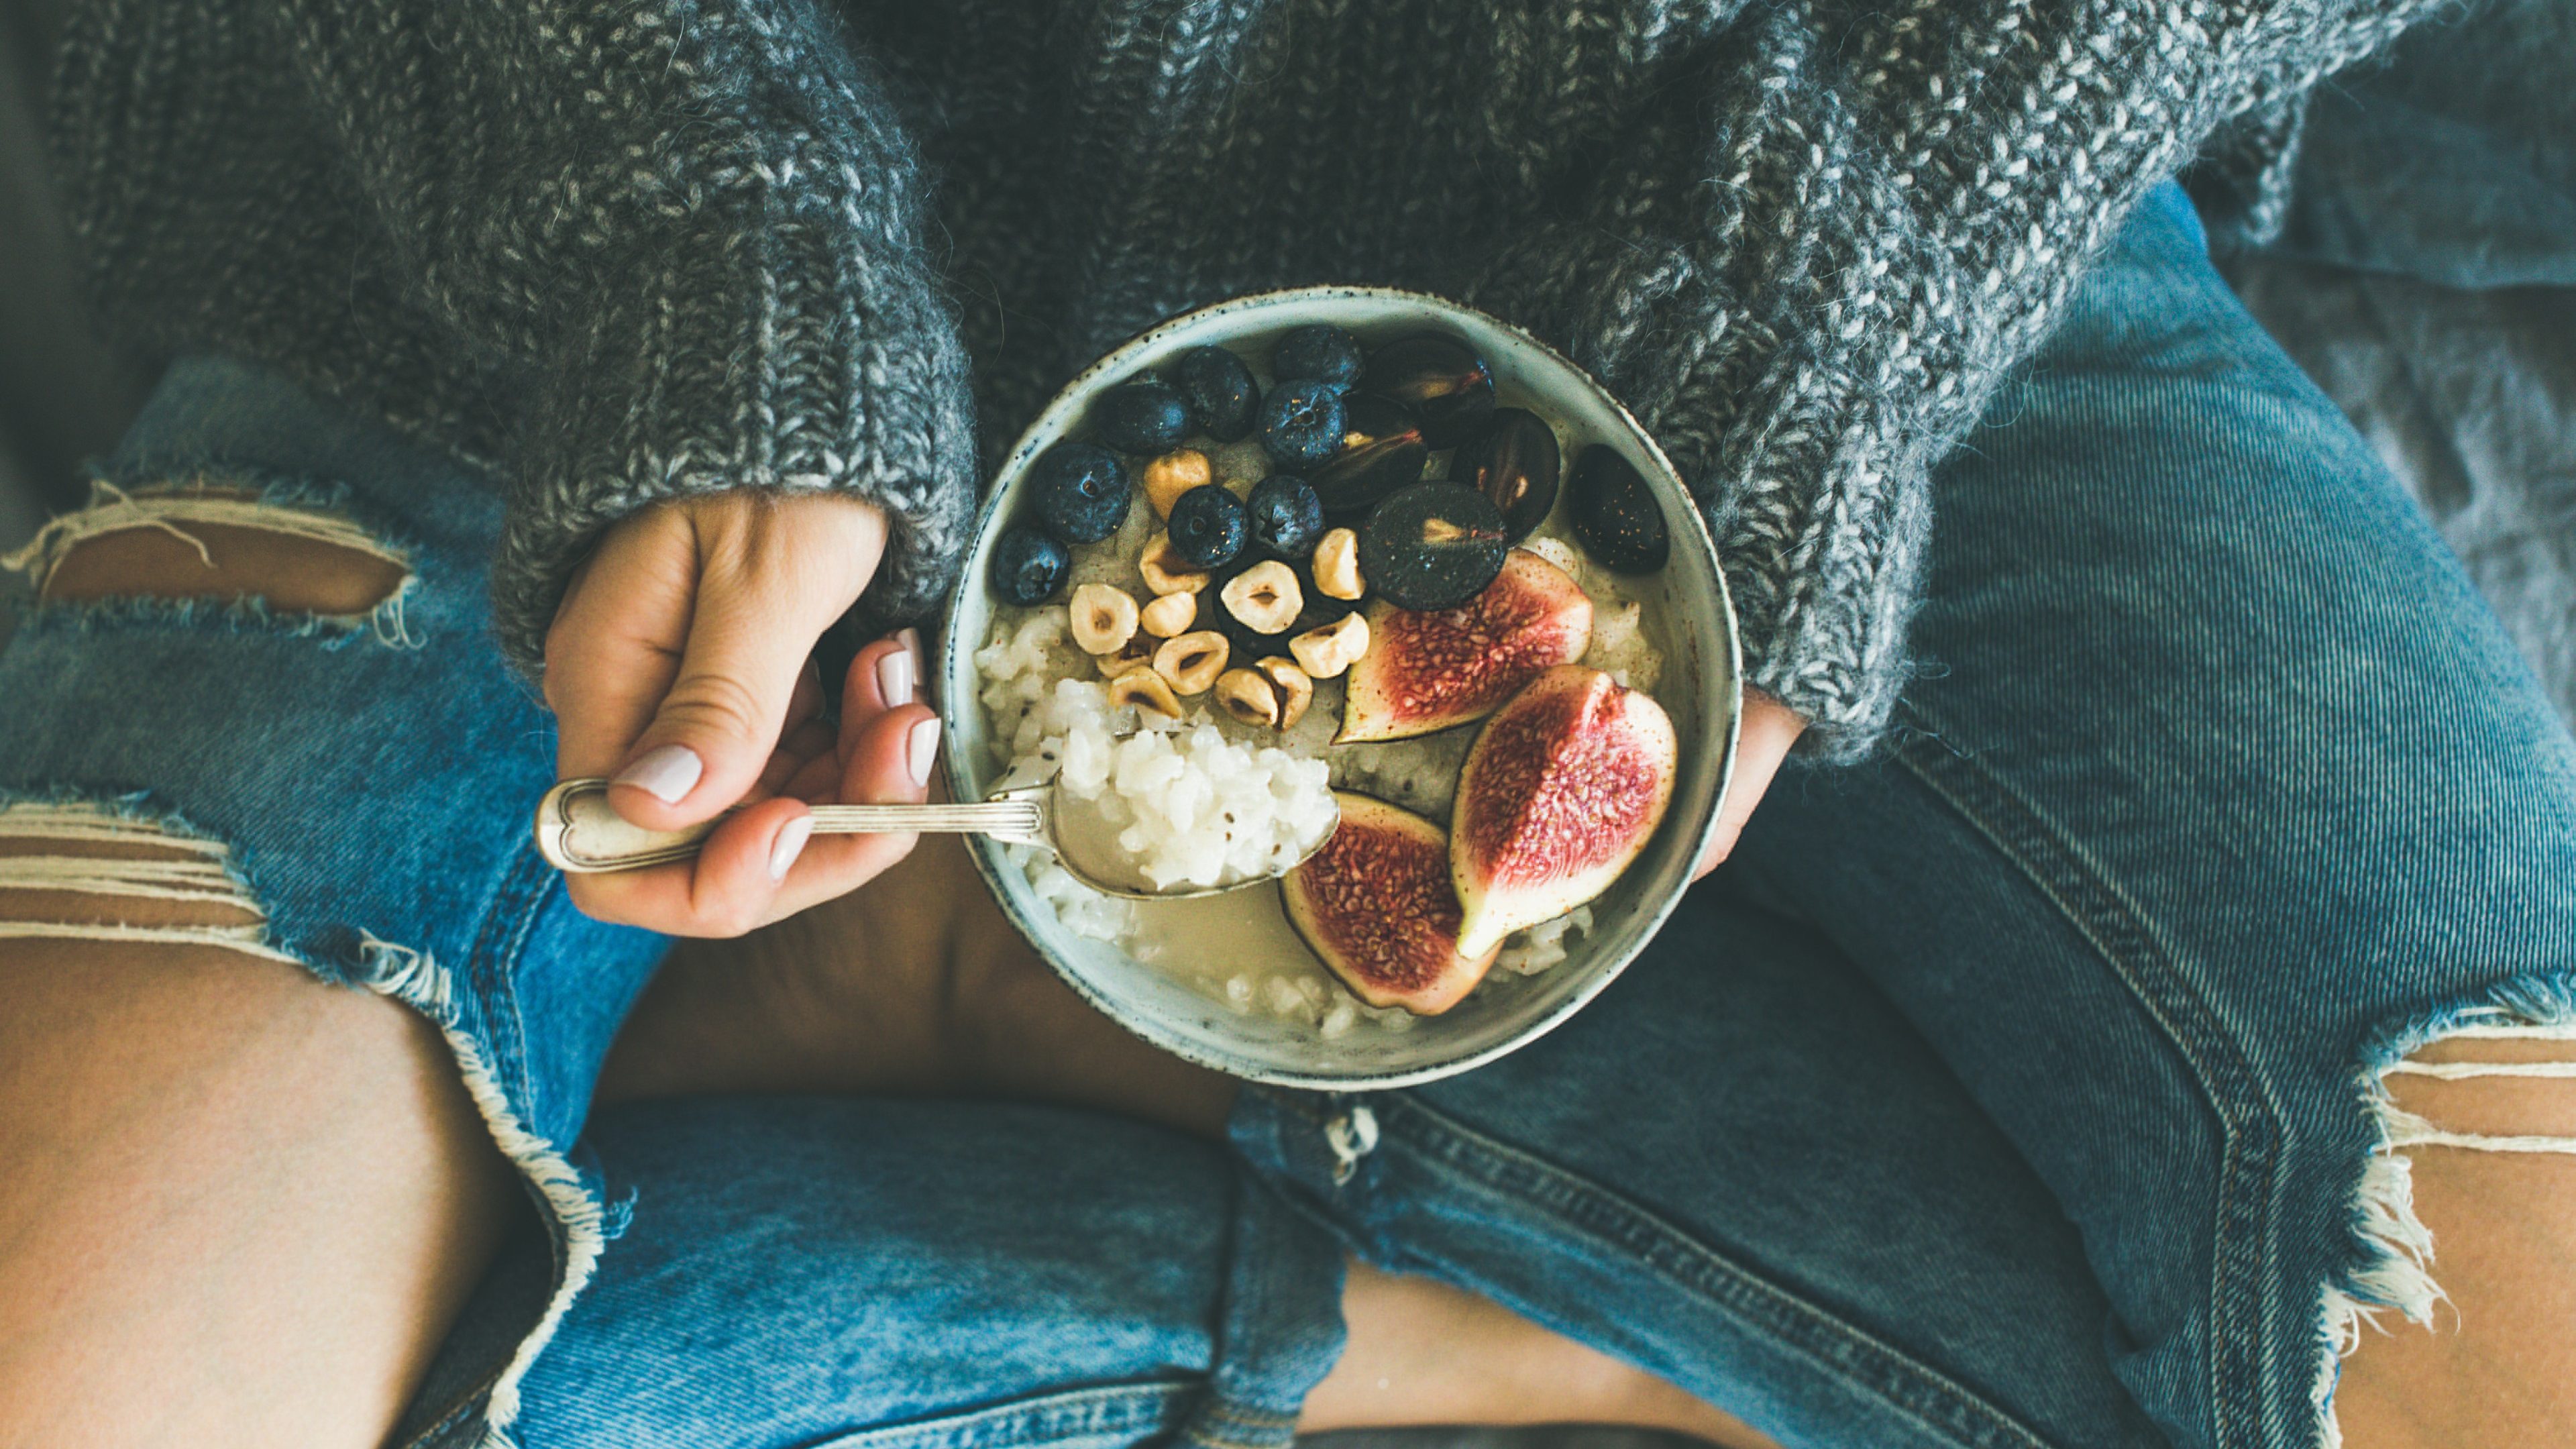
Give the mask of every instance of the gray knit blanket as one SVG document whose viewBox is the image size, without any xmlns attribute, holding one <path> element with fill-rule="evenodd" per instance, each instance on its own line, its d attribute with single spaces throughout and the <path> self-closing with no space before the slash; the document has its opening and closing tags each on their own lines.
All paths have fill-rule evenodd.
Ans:
<svg viewBox="0 0 2576 1449">
<path fill-rule="evenodd" d="M 861 609 L 871 623 L 918 616 L 952 584 L 981 469 L 1062 379 L 1118 338 L 1175 311 L 1253 289 L 1328 280 L 1390 283 L 1455 295 L 1538 332 L 1607 382 L 1662 441 L 1704 505 L 1743 619 L 1748 678 L 1811 720 L 1809 748 L 1839 758 L 1868 748 L 1906 676 L 1904 628 L 1930 523 L 1924 479 L 2149 186 L 2201 155 L 2200 192 L 2265 225 L 2307 87 L 2388 39 L 2429 0 L 1192 0 L 856 0 L 841 10 L 799 0 L 97 0 L 72 22 L 58 97 L 57 156 L 97 302 L 134 348 L 215 347 L 260 360 L 489 470 L 510 501 L 492 586 L 499 638 L 529 669 L 569 572 L 606 527 L 648 503 L 722 487 L 846 491 L 883 504 L 896 536 Z"/>
</svg>

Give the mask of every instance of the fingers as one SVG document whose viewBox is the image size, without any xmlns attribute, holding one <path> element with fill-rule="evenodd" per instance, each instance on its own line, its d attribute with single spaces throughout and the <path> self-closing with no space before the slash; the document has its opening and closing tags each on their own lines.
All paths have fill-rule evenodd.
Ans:
<svg viewBox="0 0 2576 1449">
<path fill-rule="evenodd" d="M 928 707 L 915 703 L 882 712 L 857 731 L 845 749 L 841 797 L 847 803 L 916 804 L 924 801 L 937 754 L 939 724 Z M 777 895 L 781 915 L 851 892 L 908 855 L 917 839 L 912 833 L 817 835 L 808 843 Z"/>
<path fill-rule="evenodd" d="M 807 661 L 816 637 L 850 605 L 871 574 L 884 542 L 884 517 L 874 506 L 831 494 L 779 498 L 745 492 L 711 495 L 646 509 L 612 528 L 574 580 L 547 640 L 547 697 L 560 722 L 559 774 L 611 776 L 610 804 L 634 824 L 667 829 L 707 820 L 756 788 L 783 736 L 819 711 L 824 695 L 808 682 Z"/>
<path fill-rule="evenodd" d="M 734 936 L 853 890 L 904 857 L 913 845 L 913 835 L 814 835 L 810 803 L 917 803 L 925 798 L 940 735 L 934 713 L 915 698 L 919 668 L 918 636 L 910 630 L 862 649 L 844 684 L 841 736 L 835 750 L 819 717 L 798 725 L 790 745 L 819 746 L 786 781 L 767 781 L 782 794 L 736 811 L 709 836 L 694 859 L 639 871 L 569 877 L 574 902 L 587 913 L 679 936 Z"/>
<path fill-rule="evenodd" d="M 1694 874 L 1695 879 L 1711 872 L 1727 857 L 1805 725 L 1805 720 L 1769 694 L 1748 687 L 1743 693 L 1743 709 L 1735 773 L 1720 812 L 1715 833 Z"/>
</svg>

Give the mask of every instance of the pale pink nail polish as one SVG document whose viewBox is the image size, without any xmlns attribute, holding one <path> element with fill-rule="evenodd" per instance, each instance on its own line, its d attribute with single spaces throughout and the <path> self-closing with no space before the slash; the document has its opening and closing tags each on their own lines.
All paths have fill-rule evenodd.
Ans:
<svg viewBox="0 0 2576 1449">
<path fill-rule="evenodd" d="M 908 648 L 899 648 L 880 657 L 877 670 L 881 698 L 886 708 L 897 708 L 914 702 L 916 686 L 916 665 L 914 652 Z"/>
<path fill-rule="evenodd" d="M 769 872 L 774 882 L 783 881 L 813 833 L 814 821 L 813 816 L 805 815 L 792 820 L 781 829 L 774 841 L 768 864 Z"/>
<path fill-rule="evenodd" d="M 909 731 L 906 746 L 907 766 L 916 786 L 927 786 L 937 755 L 940 741 L 940 724 L 935 718 L 918 721 Z"/>
<path fill-rule="evenodd" d="M 676 804 L 692 790 L 703 774 L 703 763 L 695 752 L 682 745 L 673 744 L 655 748 L 638 759 L 615 777 L 615 782 L 641 788 L 667 804 Z"/>
</svg>

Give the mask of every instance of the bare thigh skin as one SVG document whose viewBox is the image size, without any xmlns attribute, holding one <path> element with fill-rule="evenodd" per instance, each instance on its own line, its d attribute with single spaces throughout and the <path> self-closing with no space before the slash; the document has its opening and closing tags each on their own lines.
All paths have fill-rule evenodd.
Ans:
<svg viewBox="0 0 2576 1449">
<path fill-rule="evenodd" d="M 514 1212 L 526 1210 L 435 1029 L 393 1001 L 320 983 L 294 967 L 222 947 L 0 936 L 0 1444 L 19 1446 L 375 1446 L 391 1428 Z M 165 535 L 108 534 L 76 551 L 48 585 L 48 596 L 262 594 L 279 610 L 362 606 L 390 586 L 325 548 L 233 529 L 209 569 L 192 549 Z M 0 922 L 238 925 L 238 907 L 23 889 L 0 891 Z M 0 854 L 151 856 L 152 847 L 0 839 Z"/>
</svg>

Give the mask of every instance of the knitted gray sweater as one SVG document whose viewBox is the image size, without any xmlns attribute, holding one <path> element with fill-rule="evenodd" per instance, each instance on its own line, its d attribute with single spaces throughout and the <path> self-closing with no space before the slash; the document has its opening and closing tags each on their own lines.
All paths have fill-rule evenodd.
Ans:
<svg viewBox="0 0 2576 1449">
<path fill-rule="evenodd" d="M 1903 628 L 1928 529 L 1926 475 L 2142 193 L 2230 121 L 2216 178 L 2259 204 L 2307 84 L 2386 39 L 2428 0 L 1101 0 L 855 0 L 843 11 L 808 0 L 97 0 L 72 26 L 57 149 L 96 291 L 114 328 L 140 349 L 210 346 L 257 358 L 491 470 L 511 493 L 492 589 L 500 639 L 529 666 L 571 566 L 609 523 L 653 501 L 726 486 L 842 490 L 881 501 L 897 529 L 863 609 L 878 621 L 917 615 L 952 584 L 979 469 L 1064 378 L 1116 339 L 1177 310 L 1255 288 L 1325 280 L 1386 282 L 1458 295 L 1550 338 L 1622 395 L 1703 499 L 1743 616 L 1749 678 L 1807 717 L 1824 754 L 1865 748 L 1904 681 Z"/>
</svg>

